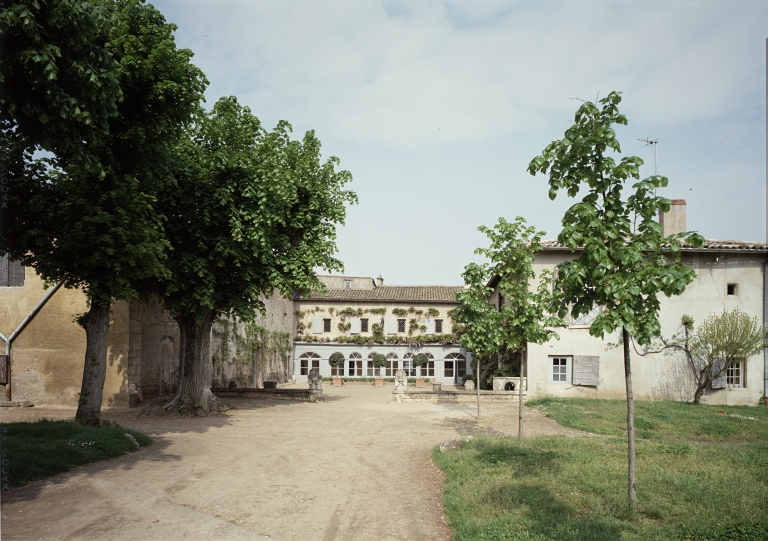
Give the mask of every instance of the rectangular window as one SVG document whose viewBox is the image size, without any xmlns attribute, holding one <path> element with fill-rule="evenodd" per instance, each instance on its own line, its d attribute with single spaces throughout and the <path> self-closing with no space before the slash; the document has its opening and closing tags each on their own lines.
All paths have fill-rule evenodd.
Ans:
<svg viewBox="0 0 768 541">
<path fill-rule="evenodd" d="M 331 319 L 329 318 L 325 318 L 327 319 L 323 319 L 323 332 L 327 333 L 331 332 Z"/>
<path fill-rule="evenodd" d="M 552 357 L 552 382 L 566 382 L 567 378 L 568 358 L 564 357 Z"/>
<path fill-rule="evenodd" d="M 445 361 L 444 364 L 444 377 L 449 378 L 453 378 L 454 376 L 454 361 Z"/>
<path fill-rule="evenodd" d="M 363 373 L 361 372 L 363 371 L 362 360 L 349 360 L 349 368 L 348 375 L 352 377 L 359 376 L 357 377 L 362 377 Z"/>
<path fill-rule="evenodd" d="M 406 376 L 413 377 L 415 377 L 416 373 L 416 369 L 415 368 L 412 364 L 412 360 L 404 360 L 403 363 L 403 369 L 405 372 Z"/>
<path fill-rule="evenodd" d="M 398 319 L 397 322 L 397 332 L 400 333 L 404 333 L 406 330 L 406 320 L 404 319 Z"/>
<path fill-rule="evenodd" d="M 332 365 L 331 370 L 331 375 L 333 376 L 342 377 L 344 374 L 344 368 L 343 366 L 337 367 L 333 367 Z"/>
<path fill-rule="evenodd" d="M 395 360 L 386 360 L 386 377 L 394 377 L 399 367 L 399 361 Z"/>
<path fill-rule="evenodd" d="M 434 361 L 429 361 L 427 365 L 419 367 L 420 375 L 420 377 L 434 377 Z"/>
<path fill-rule="evenodd" d="M 441 319 L 436 319 L 434 323 L 435 323 L 435 333 L 443 333 L 443 320 Z"/>
<path fill-rule="evenodd" d="M 301 359 L 300 363 L 301 363 L 300 375 L 308 375 L 309 370 L 308 367 L 308 359 Z"/>
<path fill-rule="evenodd" d="M 360 320 L 361 330 L 360 328 L 361 332 L 369 332 L 369 328 L 368 327 L 369 321 L 366 317 Z"/>
<path fill-rule="evenodd" d="M 344 288 L 347 290 L 351 289 L 351 281 L 347 280 L 345 280 L 344 283 Z"/>
<path fill-rule="evenodd" d="M 466 369 L 467 365 L 465 360 L 457 360 L 456 363 L 457 374 L 457 378 L 460 379 L 466 374 Z"/>
<path fill-rule="evenodd" d="M 745 387 L 744 378 L 744 363 L 738 363 L 731 367 L 726 369 L 726 384 L 731 388 L 741 388 Z"/>
<path fill-rule="evenodd" d="M 732 296 L 738 295 L 737 294 L 737 284 L 727 284 L 727 295 Z"/>
<path fill-rule="evenodd" d="M 8 255 L 0 256 L 0 287 L 23 287 L 25 279 L 25 267 L 21 265 L 18 261 L 10 261 Z"/>
</svg>

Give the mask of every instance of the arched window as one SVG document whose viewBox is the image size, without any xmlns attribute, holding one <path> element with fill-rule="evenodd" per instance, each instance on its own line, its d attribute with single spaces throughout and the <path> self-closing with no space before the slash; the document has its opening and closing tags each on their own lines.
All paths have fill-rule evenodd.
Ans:
<svg viewBox="0 0 768 541">
<path fill-rule="evenodd" d="M 426 353 L 426 355 L 429 360 L 428 364 L 423 366 L 419 367 L 420 377 L 434 377 L 434 356 L 430 353 Z"/>
<path fill-rule="evenodd" d="M 446 355 L 444 362 L 444 375 L 446 378 L 453 377 L 457 380 L 461 379 L 466 373 L 466 357 L 459 353 L 450 353 Z"/>
<path fill-rule="evenodd" d="M 356 376 L 361 377 L 362 375 L 362 365 L 363 363 L 361 354 L 357 352 L 350 353 L 348 365 L 349 367 L 348 374 L 351 378 Z"/>
<path fill-rule="evenodd" d="M 395 376 L 397 371 L 399 368 L 399 363 L 397 354 L 393 352 L 389 352 L 386 357 L 387 358 L 386 363 L 386 376 L 391 377 Z"/>
<path fill-rule="evenodd" d="M 416 373 L 416 370 L 412 363 L 412 360 L 414 355 L 411 351 L 403 355 L 403 369 L 405 372 L 406 376 L 415 377 Z"/>
<path fill-rule="evenodd" d="M 307 352 L 300 355 L 300 375 L 308 375 L 311 368 L 320 368 L 320 355 L 314 352 Z"/>
</svg>

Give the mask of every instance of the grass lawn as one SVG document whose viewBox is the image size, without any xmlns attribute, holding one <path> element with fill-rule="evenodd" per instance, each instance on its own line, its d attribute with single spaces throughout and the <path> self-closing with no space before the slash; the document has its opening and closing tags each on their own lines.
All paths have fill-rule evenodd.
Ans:
<svg viewBox="0 0 768 541">
<path fill-rule="evenodd" d="M 432 458 L 446 473 L 444 500 L 448 520 L 457 541 L 482 540 L 693 540 L 765 541 L 768 537 L 768 408 L 726 408 L 719 406 L 692 406 L 676 403 L 636 403 L 638 418 L 644 419 L 643 438 L 637 442 L 638 516 L 630 521 L 627 513 L 626 474 L 625 401 L 545 399 L 528 402 L 563 424 L 610 437 L 540 437 L 527 439 L 521 444 L 514 438 L 474 439 L 460 449 L 443 454 L 436 449 Z"/>
<path fill-rule="evenodd" d="M 85 427 L 70 421 L 42 421 L 30 423 L 2 423 L 3 460 L 8 460 L 10 486 L 20 486 L 29 482 L 67 471 L 77 466 L 113 458 L 136 450 L 135 444 L 126 437 L 126 433 L 133 435 L 141 446 L 151 445 L 152 440 L 144 434 L 123 428 L 105 426 L 98 428 Z"/>
</svg>

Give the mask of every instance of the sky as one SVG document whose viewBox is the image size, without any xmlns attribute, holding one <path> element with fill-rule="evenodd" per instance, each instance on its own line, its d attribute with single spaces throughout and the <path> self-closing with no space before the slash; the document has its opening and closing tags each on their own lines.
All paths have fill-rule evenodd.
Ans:
<svg viewBox="0 0 768 541">
<path fill-rule="evenodd" d="M 656 169 L 671 180 L 662 196 L 687 200 L 687 227 L 711 239 L 766 241 L 766 40 L 768 33 L 768 2 L 661 1 L 587 2 L 298 1 L 164 0 L 152 3 L 177 27 L 177 44 L 196 53 L 193 60 L 211 81 L 205 97 L 209 108 L 219 97 L 235 95 L 270 129 L 280 120 L 291 122 L 296 138 L 313 129 L 322 143 L 324 157 L 337 156 L 355 180 L 348 186 L 359 195 L 359 204 L 349 208 L 345 225 L 338 227 L 338 255 L 348 276 L 383 276 L 386 285 L 460 285 L 464 265 L 481 259 L 473 251 L 489 242 L 476 228 L 519 216 L 556 239 L 564 211 L 576 201 L 563 193 L 551 202 L 545 175 L 531 176 L 526 167 L 551 141 L 562 137 L 580 103 L 619 90 L 623 98 L 620 108 L 630 122 L 616 129 L 623 155 L 643 158 L 642 178 L 655 174 L 653 149 L 640 139 L 658 139 Z"/>
</svg>

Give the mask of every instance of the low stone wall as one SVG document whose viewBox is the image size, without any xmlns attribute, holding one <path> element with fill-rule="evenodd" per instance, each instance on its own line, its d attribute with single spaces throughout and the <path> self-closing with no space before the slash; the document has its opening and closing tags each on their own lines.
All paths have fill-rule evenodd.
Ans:
<svg viewBox="0 0 768 541">
<path fill-rule="evenodd" d="M 321 402 L 325 401 L 321 394 L 307 389 L 288 389 L 282 388 L 272 389 L 250 388 L 212 388 L 211 390 L 219 399 L 230 398 L 257 399 L 268 399 Z"/>
<path fill-rule="evenodd" d="M 476 403 L 477 399 L 477 391 L 454 391 L 446 390 L 440 391 L 422 390 L 409 390 L 404 393 L 397 393 L 393 392 L 391 402 L 409 402 L 426 401 L 444 403 Z M 513 392 L 480 391 L 481 402 L 516 402 L 518 399 L 518 392 Z M 523 397 L 527 397 L 527 392 L 523 391 Z"/>
</svg>

